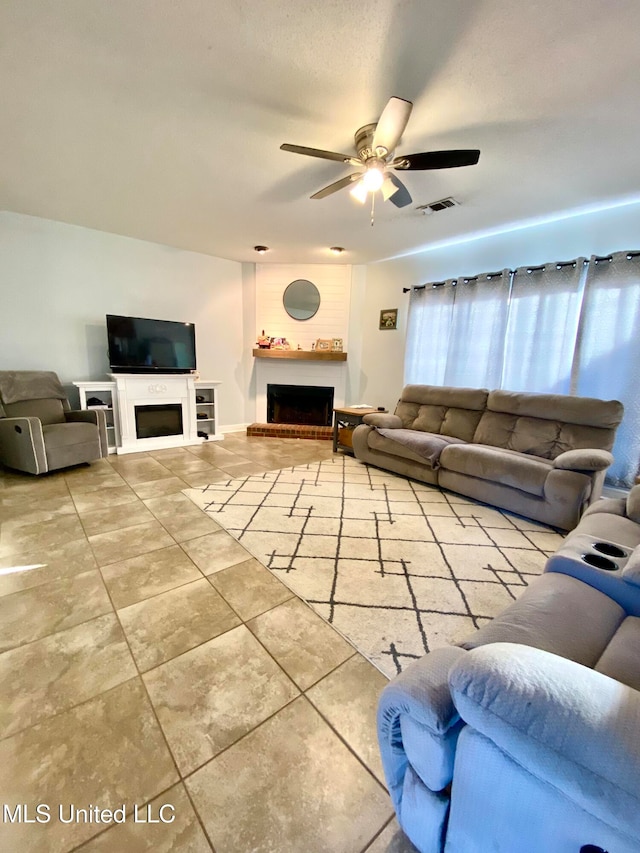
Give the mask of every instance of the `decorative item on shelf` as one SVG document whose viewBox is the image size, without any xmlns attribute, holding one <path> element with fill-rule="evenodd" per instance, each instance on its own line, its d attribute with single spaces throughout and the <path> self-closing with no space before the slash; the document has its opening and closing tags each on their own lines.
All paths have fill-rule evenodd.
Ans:
<svg viewBox="0 0 640 853">
<path fill-rule="evenodd" d="M 202 403 L 206 402 L 206 400 L 204 396 L 202 395 L 196 395 L 196 403 Z"/>
<path fill-rule="evenodd" d="M 262 332 L 258 337 L 257 342 L 257 347 L 266 349 L 271 347 L 271 339 L 268 335 L 267 337 L 263 329 Z"/>
<path fill-rule="evenodd" d="M 316 340 L 316 351 L 330 352 L 332 348 L 332 339 L 320 339 L 320 338 Z"/>
<path fill-rule="evenodd" d="M 312 352 L 316 350 L 316 343 L 315 341 L 311 343 L 311 350 Z"/>
<path fill-rule="evenodd" d="M 397 322 L 398 308 L 394 309 L 383 309 L 380 313 L 380 317 L 379 330 L 393 330 L 397 329 Z"/>
<path fill-rule="evenodd" d="M 271 348 L 278 350 L 288 350 L 291 348 L 289 342 L 283 337 L 275 337 L 271 339 Z"/>
<path fill-rule="evenodd" d="M 104 407 L 107 405 L 102 399 L 95 397 L 89 397 L 86 402 L 87 407 L 93 408 Z"/>
<path fill-rule="evenodd" d="M 332 344 L 331 348 L 332 352 L 343 352 L 343 339 L 339 338 L 332 338 Z"/>
<path fill-rule="evenodd" d="M 196 416 L 198 420 L 199 419 L 207 419 L 207 414 L 205 413 L 197 412 Z"/>
<path fill-rule="evenodd" d="M 302 350 L 302 348 L 300 344 L 297 345 L 297 350 L 300 351 Z"/>
</svg>

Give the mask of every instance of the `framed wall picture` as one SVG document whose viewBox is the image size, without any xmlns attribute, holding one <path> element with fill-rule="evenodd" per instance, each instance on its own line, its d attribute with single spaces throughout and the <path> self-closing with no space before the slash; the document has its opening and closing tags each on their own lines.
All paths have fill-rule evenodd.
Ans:
<svg viewBox="0 0 640 853">
<path fill-rule="evenodd" d="M 332 348 L 332 339 L 317 339 L 316 344 L 316 351 L 330 352 Z"/>
<path fill-rule="evenodd" d="M 333 352 L 343 352 L 343 339 L 337 338 L 332 338 L 332 346 L 331 348 Z"/>
<path fill-rule="evenodd" d="M 394 309 L 385 309 L 381 310 L 379 328 L 381 330 L 388 330 L 397 329 L 397 324 L 398 308 Z"/>
</svg>

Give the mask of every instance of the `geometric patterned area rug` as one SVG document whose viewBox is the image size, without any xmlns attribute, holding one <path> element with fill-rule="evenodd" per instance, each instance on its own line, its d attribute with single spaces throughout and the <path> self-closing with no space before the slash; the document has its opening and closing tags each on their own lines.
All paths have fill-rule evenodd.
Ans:
<svg viewBox="0 0 640 853">
<path fill-rule="evenodd" d="M 390 678 L 410 661 L 437 647 L 462 640 L 514 600 L 533 577 L 541 573 L 547 557 L 557 549 L 563 537 L 549 527 L 451 493 L 370 467 L 346 454 L 319 462 L 186 490 L 185 493 L 291 589 L 356 646 L 358 650 Z"/>
</svg>

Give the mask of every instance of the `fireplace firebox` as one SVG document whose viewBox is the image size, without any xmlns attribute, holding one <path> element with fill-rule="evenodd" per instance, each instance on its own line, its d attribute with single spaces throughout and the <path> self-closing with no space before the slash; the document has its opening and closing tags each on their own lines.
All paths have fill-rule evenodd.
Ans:
<svg viewBox="0 0 640 853">
<path fill-rule="evenodd" d="M 330 426 L 332 422 L 334 387 L 267 384 L 267 422 L 278 424 L 295 424 L 321 426 Z"/>
<path fill-rule="evenodd" d="M 160 404 L 158 405 L 135 405 L 136 435 L 138 439 L 151 438 L 176 435 L 181 435 L 183 431 L 182 404 Z"/>
</svg>

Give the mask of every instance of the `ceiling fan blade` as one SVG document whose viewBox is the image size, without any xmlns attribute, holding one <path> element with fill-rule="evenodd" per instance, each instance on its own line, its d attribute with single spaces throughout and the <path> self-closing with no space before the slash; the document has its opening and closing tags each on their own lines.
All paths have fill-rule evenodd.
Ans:
<svg viewBox="0 0 640 853">
<path fill-rule="evenodd" d="M 411 204 L 412 200 L 411 196 L 405 185 L 393 174 L 389 174 L 388 177 L 390 181 L 394 184 L 397 189 L 394 193 L 390 195 L 388 200 L 392 202 L 395 206 L 400 208 Z"/>
<path fill-rule="evenodd" d="M 286 151 L 324 159 L 332 160 L 340 162 L 350 162 L 353 158 L 349 155 L 296 145 L 288 144 L 282 144 L 279 149 Z"/>
<path fill-rule="evenodd" d="M 396 97 L 391 97 L 378 120 L 372 143 L 373 151 L 380 147 L 385 149 L 387 154 L 393 151 L 396 147 L 408 122 L 413 106 L 412 102 Z"/>
<path fill-rule="evenodd" d="M 313 199 L 321 199 L 326 197 L 349 185 L 363 176 L 361 173 L 353 173 L 325 187 L 310 197 Z"/>
<path fill-rule="evenodd" d="M 450 168 L 474 165 L 479 161 L 480 151 L 473 149 L 466 150 L 451 150 L 427 152 L 401 156 L 394 159 L 389 165 L 396 169 L 407 170 L 428 170 Z"/>
</svg>

